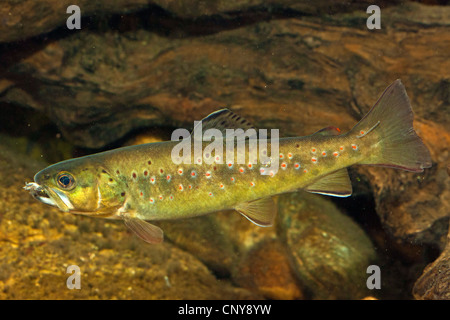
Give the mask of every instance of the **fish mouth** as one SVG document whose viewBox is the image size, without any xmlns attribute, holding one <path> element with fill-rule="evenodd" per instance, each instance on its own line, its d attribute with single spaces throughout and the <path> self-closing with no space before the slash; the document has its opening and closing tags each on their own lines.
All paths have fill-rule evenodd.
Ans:
<svg viewBox="0 0 450 320">
<path fill-rule="evenodd" d="M 45 187 L 38 184 L 34 182 L 30 182 L 25 185 L 24 189 L 31 192 L 29 193 L 37 200 L 45 204 L 52 206 L 57 207 L 64 212 L 68 212 L 74 208 L 67 196 L 62 192 L 54 188 Z"/>
</svg>

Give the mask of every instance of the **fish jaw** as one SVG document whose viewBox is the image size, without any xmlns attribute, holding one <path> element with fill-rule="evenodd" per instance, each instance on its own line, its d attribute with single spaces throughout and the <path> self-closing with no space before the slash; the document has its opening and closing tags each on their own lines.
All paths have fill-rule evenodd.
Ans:
<svg viewBox="0 0 450 320">
<path fill-rule="evenodd" d="M 42 186 L 34 182 L 26 183 L 24 189 L 30 192 L 33 197 L 39 201 L 43 203 L 51 206 L 58 207 L 61 211 L 65 212 L 69 212 L 73 207 L 70 201 L 65 194 L 60 191 L 53 188 Z"/>
</svg>

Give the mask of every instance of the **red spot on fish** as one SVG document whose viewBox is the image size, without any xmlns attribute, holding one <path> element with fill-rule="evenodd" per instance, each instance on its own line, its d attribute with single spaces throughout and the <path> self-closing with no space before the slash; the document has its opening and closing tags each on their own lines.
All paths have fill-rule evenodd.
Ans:
<svg viewBox="0 0 450 320">
<path fill-rule="evenodd" d="M 312 157 L 311 160 L 313 163 L 317 163 L 317 158 L 316 157 Z"/>
<path fill-rule="evenodd" d="M 192 185 L 188 185 L 188 188 L 191 189 L 192 189 Z"/>
<path fill-rule="evenodd" d="M 146 171 L 148 170 L 144 171 L 144 176 L 147 176 L 148 175 L 148 171 Z"/>
<path fill-rule="evenodd" d="M 261 167 L 260 172 L 262 175 L 265 171 L 265 169 L 263 168 L 262 169 Z"/>
<path fill-rule="evenodd" d="M 364 135 L 365 132 L 362 130 L 360 132 L 361 135 Z"/>
<path fill-rule="evenodd" d="M 183 174 L 183 170 L 182 169 L 178 169 L 178 174 L 181 175 Z"/>
<path fill-rule="evenodd" d="M 229 162 L 228 165 L 229 168 L 232 168 L 233 167 L 233 163 L 231 162 Z"/>
<path fill-rule="evenodd" d="M 250 162 L 248 165 L 249 170 L 250 168 L 251 170 L 253 166 Z"/>
<path fill-rule="evenodd" d="M 181 183 L 178 187 L 179 192 L 180 191 L 184 191 L 182 190 L 184 189 L 182 184 Z"/>
<path fill-rule="evenodd" d="M 339 132 L 341 132 L 340 128 L 335 127 L 337 128 L 335 129 Z"/>
<path fill-rule="evenodd" d="M 327 155 L 326 151 L 323 151 L 322 153 L 322 157 L 323 155 L 324 157 Z"/>
<path fill-rule="evenodd" d="M 224 189 L 224 185 L 222 184 L 219 185 L 220 189 Z"/>
<path fill-rule="evenodd" d="M 316 148 L 312 148 L 311 150 L 314 154 L 316 152 Z"/>
<path fill-rule="evenodd" d="M 196 177 L 196 172 L 194 171 L 192 171 L 191 174 L 192 177 Z"/>
<path fill-rule="evenodd" d="M 159 195 L 159 199 L 162 200 L 163 200 L 163 196 L 161 195 Z"/>
<path fill-rule="evenodd" d="M 149 199 L 150 203 L 154 204 L 152 203 L 154 203 L 154 199 L 152 198 Z"/>
<path fill-rule="evenodd" d="M 281 153 L 279 156 L 280 159 L 283 159 L 284 157 L 283 153 L 282 155 Z"/>
<path fill-rule="evenodd" d="M 213 196 L 213 193 L 211 192 L 208 193 L 209 196 Z"/>
<path fill-rule="evenodd" d="M 295 163 L 294 165 L 295 169 L 299 169 L 300 168 L 300 164 L 299 163 Z"/>
<path fill-rule="evenodd" d="M 239 170 L 240 173 L 244 173 L 244 171 L 245 171 L 243 167 L 240 167 Z"/>
<path fill-rule="evenodd" d="M 307 169 L 304 169 L 303 172 L 306 173 L 307 173 Z"/>
<path fill-rule="evenodd" d="M 174 198 L 173 195 L 170 195 L 169 198 L 171 200 L 175 199 Z"/>
<path fill-rule="evenodd" d="M 233 182 L 235 182 L 235 178 L 233 177 L 232 177 L 229 179 Z"/>
<path fill-rule="evenodd" d="M 155 183 L 155 177 L 151 177 L 150 180 L 151 183 Z"/>
<path fill-rule="evenodd" d="M 357 150 L 358 149 L 357 145 L 353 144 L 351 146 L 353 150 Z"/>
<path fill-rule="evenodd" d="M 140 196 L 142 197 L 143 196 L 143 192 L 140 192 Z"/>
<path fill-rule="evenodd" d="M 341 145 L 339 149 L 342 151 L 344 150 L 344 147 L 342 146 Z"/>
<path fill-rule="evenodd" d="M 281 167 L 282 169 L 286 169 L 287 167 L 287 165 L 284 161 L 282 164 L 281 162 Z"/>
<path fill-rule="evenodd" d="M 166 178 L 167 181 L 170 181 L 171 179 L 171 175 L 167 175 Z"/>
<path fill-rule="evenodd" d="M 205 174 L 206 177 L 209 178 L 211 177 L 211 174 L 208 170 Z"/>
<path fill-rule="evenodd" d="M 135 180 L 137 176 L 136 173 L 133 173 L 132 176 Z"/>
<path fill-rule="evenodd" d="M 333 155 L 333 156 L 338 157 L 339 155 L 339 153 L 338 152 L 334 152 Z"/>
<path fill-rule="evenodd" d="M 250 186 L 253 187 L 255 186 L 255 183 L 254 182 L 250 182 Z"/>
<path fill-rule="evenodd" d="M 291 159 L 292 159 L 293 155 L 290 153 L 288 153 L 288 158 Z"/>
</svg>

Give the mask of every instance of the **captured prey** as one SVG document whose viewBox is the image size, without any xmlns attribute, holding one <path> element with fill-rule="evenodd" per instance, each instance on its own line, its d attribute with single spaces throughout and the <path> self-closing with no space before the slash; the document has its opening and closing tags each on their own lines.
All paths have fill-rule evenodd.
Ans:
<svg viewBox="0 0 450 320">
<path fill-rule="evenodd" d="M 200 155 L 191 152 L 184 161 L 173 161 L 173 150 L 178 150 L 181 141 L 169 141 L 125 147 L 56 163 L 37 173 L 33 181 L 25 186 L 37 200 L 66 212 L 113 219 L 120 219 L 141 238 L 150 243 L 160 243 L 163 239 L 163 230 L 147 221 L 188 218 L 222 210 L 234 209 L 259 226 L 271 226 L 276 214 L 276 207 L 271 196 L 302 189 L 309 192 L 341 197 L 351 196 L 352 190 L 351 183 L 346 168 L 353 165 L 371 165 L 389 167 L 415 172 L 431 167 L 430 153 L 413 128 L 413 115 L 408 96 L 401 81 L 397 80 L 388 87 L 368 113 L 346 134 L 334 127 L 328 127 L 309 136 L 268 139 L 259 144 L 265 146 L 254 156 L 249 148 L 240 149 L 237 142 L 231 151 L 232 156 L 211 147 L 211 140 L 200 139 Z M 248 122 L 226 108 L 213 113 L 201 121 L 203 130 L 214 128 L 217 132 L 225 134 L 230 129 L 248 130 L 252 127 Z M 195 128 L 191 136 L 195 141 Z M 244 139 L 249 145 L 252 139 Z M 238 161 L 243 155 L 246 161 Z"/>
</svg>

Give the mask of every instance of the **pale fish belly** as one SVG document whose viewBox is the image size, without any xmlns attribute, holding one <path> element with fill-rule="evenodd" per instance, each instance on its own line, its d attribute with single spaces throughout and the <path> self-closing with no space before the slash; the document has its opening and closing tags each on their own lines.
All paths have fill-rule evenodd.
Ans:
<svg viewBox="0 0 450 320">
<path fill-rule="evenodd" d="M 111 172 L 115 173 L 118 179 L 125 181 L 128 188 L 124 190 L 128 212 L 136 217 L 146 220 L 160 220 L 193 217 L 224 209 L 232 209 L 241 203 L 303 188 L 323 176 L 356 163 L 363 158 L 362 145 L 353 143 L 345 136 L 322 137 L 286 138 L 280 140 L 278 154 L 270 155 L 271 143 L 267 143 L 267 151 L 261 150 L 271 156 L 273 165 L 278 162 L 278 170 L 273 170 L 273 166 L 261 163 L 258 151 L 256 159 L 249 160 L 248 149 L 246 152 L 245 163 L 237 164 L 237 151 L 233 160 L 224 159 L 214 154 L 203 153 L 204 160 L 210 158 L 213 162 L 208 164 L 192 155 L 191 164 L 174 164 L 171 158 L 171 150 L 177 142 L 169 142 L 137 146 L 132 152 L 115 154 L 109 159 L 107 164 Z"/>
</svg>

